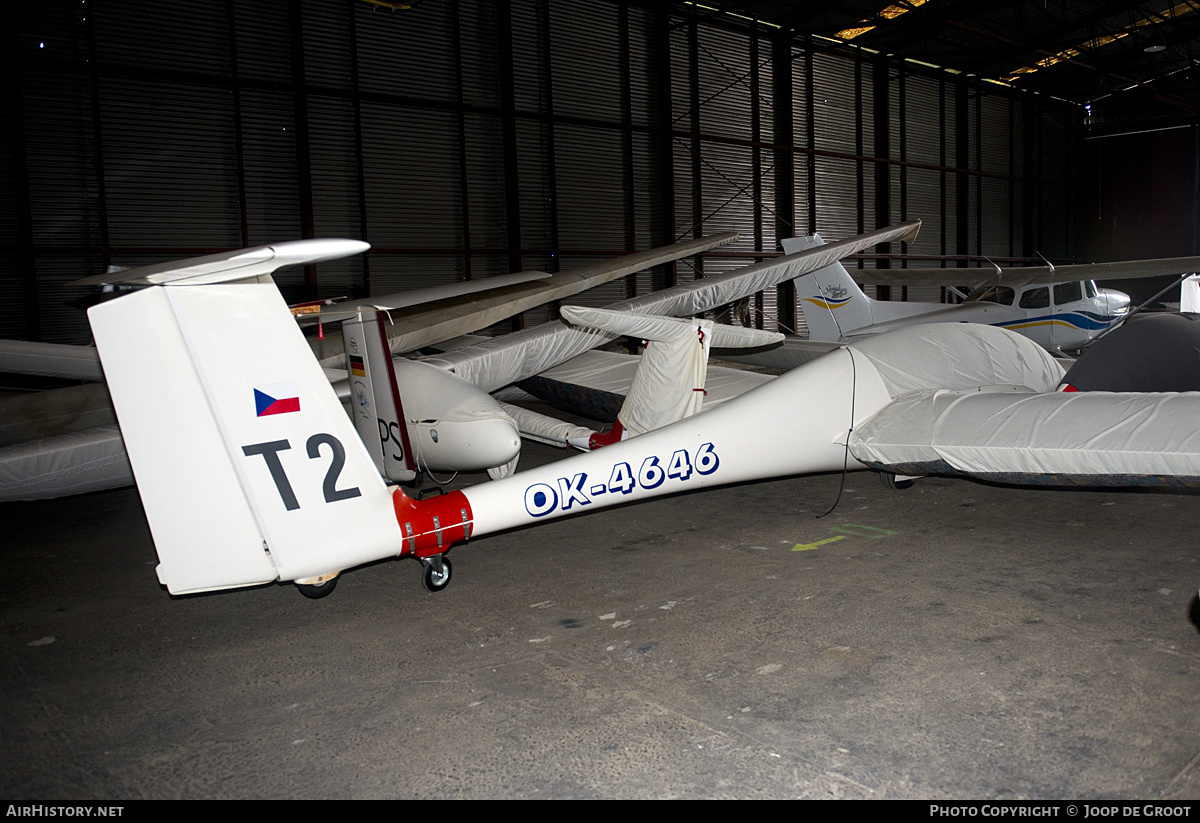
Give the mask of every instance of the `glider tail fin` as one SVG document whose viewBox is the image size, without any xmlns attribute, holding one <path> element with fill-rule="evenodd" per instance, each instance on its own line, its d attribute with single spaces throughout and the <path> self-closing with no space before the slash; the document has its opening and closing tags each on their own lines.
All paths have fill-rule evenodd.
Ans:
<svg viewBox="0 0 1200 823">
<path fill-rule="evenodd" d="M 392 497 L 273 283 L 150 287 L 93 307 L 88 315 L 160 561 L 158 578 L 174 594 L 247 586 L 273 581 L 326 579 L 343 569 L 403 552 Z"/>
<path fill-rule="evenodd" d="M 416 478 L 416 467 L 391 354 L 387 341 L 384 323 L 385 313 L 381 311 L 366 311 L 343 322 L 342 329 L 351 395 L 351 414 L 356 430 L 370 453 L 380 474 L 394 482 L 410 482 Z"/>
<path fill-rule="evenodd" d="M 865 295 L 839 261 L 831 264 L 794 280 L 797 298 L 802 308 L 811 340 L 822 342 L 840 342 L 850 333 L 873 323 L 873 301 Z M 819 234 L 790 238 L 781 241 L 785 253 L 790 254 L 825 244 Z"/>
</svg>

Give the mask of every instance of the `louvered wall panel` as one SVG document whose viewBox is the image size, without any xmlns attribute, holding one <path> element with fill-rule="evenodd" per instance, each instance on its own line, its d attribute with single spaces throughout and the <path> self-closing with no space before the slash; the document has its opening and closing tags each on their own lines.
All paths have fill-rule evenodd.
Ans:
<svg viewBox="0 0 1200 823">
<path fill-rule="evenodd" d="M 810 220 L 818 211 L 819 203 L 809 202 L 809 177 L 816 174 L 816 168 L 810 169 L 810 157 L 807 153 L 797 152 L 792 156 L 793 172 L 794 211 L 792 215 L 781 215 L 790 226 L 792 236 L 802 236 L 810 232 Z M 806 57 L 793 47 L 791 64 L 792 78 L 792 145 L 810 150 L 807 132 L 807 114 L 810 110 L 809 97 L 805 76 Z M 784 143 L 780 136 L 776 136 L 774 142 Z"/>
<path fill-rule="evenodd" d="M 96 59 L 103 65 L 138 66 L 156 73 L 167 72 L 227 76 L 231 65 L 229 16 L 225 3 L 211 2 L 162 3 L 155 0 L 122 0 L 118 2 L 88 3 L 95 34 Z"/>
<path fill-rule="evenodd" d="M 549 5 L 551 72 L 553 83 L 553 105 L 556 116 L 572 116 L 619 123 L 621 114 L 621 97 L 617 11 L 615 6 L 579 0 L 557 0 Z"/>
<path fill-rule="evenodd" d="M 314 233 L 317 237 L 364 238 L 360 209 L 359 171 L 356 156 L 354 108 L 351 100 L 313 96 L 309 101 L 308 112 Z M 355 257 L 323 263 L 318 266 L 318 296 L 365 295 L 363 257 Z"/>
<path fill-rule="evenodd" d="M 943 152 L 943 129 L 941 125 L 939 104 L 941 92 L 939 81 L 931 78 L 909 75 L 906 79 L 906 142 L 907 158 L 910 163 L 939 166 Z M 944 176 L 940 171 L 914 166 L 907 168 L 907 219 L 922 219 L 922 229 L 916 241 L 907 245 L 907 254 L 938 256 L 942 253 L 941 239 L 942 231 L 942 188 Z M 909 300 L 928 299 L 922 293 L 909 288 Z M 937 262 L 920 262 L 913 266 L 928 267 L 938 266 Z M 934 299 L 941 297 L 939 288 Z"/>
<path fill-rule="evenodd" d="M 762 237 L 761 243 L 756 247 L 760 250 L 773 251 L 778 249 L 777 228 L 775 218 L 775 154 L 770 148 L 760 148 L 758 152 L 759 160 L 759 179 L 760 199 L 755 205 L 759 213 Z M 773 98 L 773 81 L 774 65 L 772 59 L 772 44 L 769 37 L 759 35 L 757 39 L 758 105 L 758 143 L 770 143 L 774 130 L 773 125 L 776 114 Z M 747 248 L 756 248 L 754 238 L 750 236 Z M 753 185 L 747 192 L 753 197 Z M 750 93 L 749 85 L 746 93 Z"/>
<path fill-rule="evenodd" d="M 283 3 L 233 3 L 234 17 L 234 38 L 239 79 L 243 82 L 255 82 L 290 83 L 292 78 L 290 50 L 290 25 L 287 5 Z"/>
<path fill-rule="evenodd" d="M 39 336 L 34 334 L 34 321 L 41 319 L 31 317 L 27 309 L 26 287 L 24 281 L 27 271 L 23 256 L 15 252 L 0 250 L 0 338 L 8 339 L 29 340 Z"/>
<path fill-rule="evenodd" d="M 752 151 L 749 147 L 714 142 L 704 144 L 705 153 L 702 168 L 703 197 L 701 206 L 703 223 L 695 234 L 712 234 L 725 231 L 737 231 L 740 236 L 739 242 L 728 248 L 743 251 L 753 251 L 755 203 L 753 198 L 752 177 Z"/>
<path fill-rule="evenodd" d="M 908 171 L 908 217 L 911 221 L 920 218 L 920 233 L 917 237 L 917 241 L 907 245 L 908 254 L 927 254 L 931 257 L 940 257 L 942 252 L 942 226 L 941 222 L 942 200 L 942 173 L 935 169 L 911 168 Z M 938 264 L 937 260 L 923 260 L 913 264 L 909 268 L 937 268 Z"/>
<path fill-rule="evenodd" d="M 957 187 L 957 175 L 952 172 L 946 172 L 944 182 L 944 223 L 942 227 L 942 237 L 943 255 L 956 255 L 956 236 L 958 220 L 957 202 L 958 198 Z M 944 85 L 942 101 L 944 110 L 945 136 L 945 166 L 955 167 L 954 125 L 956 121 L 957 102 L 954 85 L 948 82 Z M 947 266 L 955 265 L 948 261 Z"/>
<path fill-rule="evenodd" d="M 655 88 L 655 57 L 650 39 L 652 31 L 653 16 L 650 11 L 639 8 L 628 8 L 629 52 L 631 120 L 634 124 L 646 126 L 656 122 L 659 105 Z"/>
<path fill-rule="evenodd" d="M 356 158 L 356 143 L 354 106 L 352 100 L 313 96 L 308 103 L 308 122 L 311 162 L 314 233 L 318 236 L 354 238 L 363 236 L 360 204 L 359 168 Z"/>
<path fill-rule="evenodd" d="M 622 249 L 624 234 L 623 161 L 621 151 L 620 131 L 561 125 L 555 131 L 557 213 L 560 244 L 564 251 L 575 249 L 593 250 L 610 249 L 615 253 Z"/>
<path fill-rule="evenodd" d="M 974 256 L 980 255 L 979 230 L 981 184 L 979 174 L 970 174 L 968 180 L 967 227 L 967 246 L 964 253 Z M 967 122 L 968 169 L 975 173 L 980 169 L 979 143 L 976 136 L 978 131 L 977 111 L 979 106 L 979 98 L 977 89 L 972 89 L 968 95 L 966 124 Z"/>
<path fill-rule="evenodd" d="M 492 115 L 468 113 L 465 117 L 466 129 L 467 186 L 472 248 L 503 249 L 507 244 L 507 230 L 503 160 L 503 139 L 500 118 Z M 481 257 L 472 260 L 472 274 L 508 273 L 506 258 Z M 495 260 L 502 260 L 503 265 L 497 270 Z"/>
<path fill-rule="evenodd" d="M 234 4 L 216 1 L 88 3 L 90 23 L 70 3 L 33 4 L 17 18 L 28 28 L 45 30 L 46 53 L 20 55 L 24 139 L 29 149 L 30 203 L 39 274 L 63 278 L 67 269 L 102 266 L 105 254 L 82 259 L 57 247 L 111 245 L 173 251 L 112 262 L 157 262 L 182 249 L 212 250 L 242 245 L 242 207 L 248 243 L 298 236 L 305 203 L 298 169 L 308 164 L 316 234 L 361 234 L 351 43 L 356 41 L 362 93 L 366 233 L 375 246 L 370 265 L 374 293 L 508 270 L 508 223 L 496 31 L 509 28 L 487 0 L 426 2 L 393 14 L 354 2 Z M 754 102 L 750 95 L 753 29 L 714 25 L 709 11 L 683 10 L 671 18 L 670 55 L 656 54 L 655 10 L 599 0 L 511 0 L 519 214 L 523 267 L 551 269 L 626 245 L 630 230 L 639 249 L 659 240 L 734 228 L 744 235 L 738 250 L 753 248 L 755 221 L 761 221 L 763 246 L 774 247 L 774 151 L 759 151 L 760 198 L 755 200 Z M 1004 255 L 1029 243 L 1051 256 L 1070 256 L 1073 234 L 1069 115 L 1047 104 L 1024 121 L 1003 92 L 971 88 L 966 165 L 1001 177 L 968 177 L 968 251 Z M 860 207 L 868 229 L 875 223 L 874 162 L 817 156 L 815 202 L 808 202 L 808 150 L 873 155 L 872 63 L 865 63 L 862 116 L 855 112 L 855 61 L 841 56 L 814 54 L 814 146 L 808 147 L 803 43 L 793 42 L 796 233 L 806 231 L 809 213 L 831 238 L 856 232 Z M 901 194 L 909 215 L 926 221 L 913 253 L 934 254 L 956 247 L 955 174 L 908 166 L 903 180 L 891 169 L 892 219 L 899 219 Z M 957 165 L 953 83 L 945 89 L 947 131 L 938 124 L 939 82 L 904 66 L 905 157 L 912 163 Z M 660 56 L 670 63 L 671 192 L 663 191 L 657 68 Z M 773 142 L 771 40 L 759 39 L 758 137 Z M 317 267 L 321 294 L 362 289 L 362 261 Z M 51 299 L 42 318 L 52 338 L 83 327 Z M 0 206 L 0 243 L 20 243 L 15 211 Z M 0 278 L 0 296 L 24 301 L 22 275 L 6 270 Z M 622 100 L 627 92 L 632 122 L 632 187 L 629 191 Z M 1023 184 L 1025 129 L 1035 130 L 1032 181 Z M 1023 238 L 1026 185 L 1032 188 L 1034 238 Z M 746 262 L 711 256 L 701 266 L 709 273 Z M 96 60 L 87 61 L 87 25 L 96 27 Z M 293 59 L 304 65 L 304 89 L 292 88 Z M 975 107 L 982 106 L 982 156 L 977 157 Z M 659 274 L 638 276 L 638 291 L 663 283 Z M 306 126 L 310 155 L 300 156 L 299 126 Z M 686 261 L 677 267 L 684 282 L 698 269 Z M 0 334 L 19 322 L 0 312 Z M 628 83 L 623 82 L 622 49 L 629 51 Z M 0 153 L 14 144 L 0 126 Z M 899 97 L 892 97 L 892 129 L 897 127 Z M 308 119 L 296 124 L 297 93 Z M 561 261 L 548 256 L 555 244 L 567 252 Z M 628 42 L 621 43 L 621 20 L 628 20 Z M 898 133 L 892 132 L 892 154 L 899 160 Z M 945 180 L 945 222 L 939 222 Z"/>
<path fill-rule="evenodd" d="M 813 128 L 816 151 L 857 155 L 856 126 L 856 99 L 854 64 L 847 60 L 819 53 L 813 55 Z M 843 239 L 857 234 L 859 206 L 857 184 L 860 161 L 818 154 L 816 158 L 817 218 L 817 231 L 827 240 Z"/>
<path fill-rule="evenodd" d="M 359 51 L 360 88 L 365 92 L 453 102 L 457 98 L 452 29 L 453 4 L 429 2 L 416 6 L 410 12 L 394 13 L 375 11 L 367 3 L 355 3 L 355 28 Z"/>
<path fill-rule="evenodd" d="M 41 245 L 88 245 L 100 243 L 102 238 L 101 209 L 94 134 L 93 106 L 85 78 L 61 71 L 29 73 L 24 82 L 24 107 L 25 147 L 34 243 Z"/>
<path fill-rule="evenodd" d="M 674 196 L 674 225 L 671 235 L 671 241 L 677 241 L 693 237 L 695 225 L 694 214 L 694 199 L 699 196 L 692 173 L 692 156 L 691 143 L 677 138 L 671 143 L 674 151 L 675 174 L 673 182 Z"/>
<path fill-rule="evenodd" d="M 982 107 L 981 111 L 983 131 L 981 169 L 984 173 L 1000 176 L 986 176 L 981 179 L 982 215 L 982 233 L 983 241 L 980 253 L 991 258 L 1010 256 L 1010 238 L 1011 222 L 1010 203 L 1011 137 L 1008 124 L 1010 107 L 1008 98 L 987 95 L 981 99 Z"/>
<path fill-rule="evenodd" d="M 693 50 L 691 39 L 692 24 L 688 19 L 672 17 L 670 37 L 671 91 L 671 128 L 674 133 L 671 143 L 674 174 L 673 185 L 674 191 L 672 240 L 676 241 L 694 236 L 699 218 L 699 199 L 702 195 L 702 187 L 697 172 L 702 151 L 699 137 L 682 135 L 695 135 L 699 129 L 699 109 L 694 98 L 693 85 L 696 81 L 692 67 Z M 683 267 L 677 264 L 676 268 L 682 277 Z"/>
<path fill-rule="evenodd" d="M 1015 257 L 1026 256 L 1026 247 L 1032 244 L 1032 238 L 1026 238 L 1025 197 L 1026 187 L 1030 184 L 1026 177 L 1025 157 L 1026 153 L 1025 129 L 1027 124 L 1026 119 L 1026 107 L 1018 100 L 1010 110 L 1012 118 L 1012 140 L 1010 148 L 1013 163 L 1012 167 L 1015 178 L 1012 182 L 1011 201 L 1014 239 L 1012 253 Z"/>
<path fill-rule="evenodd" d="M 68 285 L 82 276 L 99 273 L 100 266 L 96 256 L 74 253 L 42 256 L 38 262 L 38 291 L 39 309 L 43 341 L 76 345 L 85 345 L 91 343 L 91 332 L 85 314 L 80 305 L 81 289 Z"/>
<path fill-rule="evenodd" d="M 981 115 L 983 132 L 981 170 L 985 172 L 1000 175 L 1008 175 L 1010 171 L 1010 149 L 1011 139 L 1009 127 L 1010 101 L 1006 98 L 994 96 L 981 97 L 982 107 Z"/>
<path fill-rule="evenodd" d="M 1009 204 L 1009 181 L 984 176 L 981 181 L 983 240 L 981 254 L 994 260 L 1008 257 L 1010 252 L 1009 232 L 1011 226 Z"/>
<path fill-rule="evenodd" d="M 692 51 L 690 40 L 691 22 L 686 18 L 671 16 L 670 44 L 671 90 L 671 121 L 673 130 L 690 132 L 693 112 L 691 59 Z"/>
<path fill-rule="evenodd" d="M 363 102 L 362 108 L 363 158 L 369 235 L 380 245 L 408 248 L 461 248 L 458 160 L 454 137 L 456 130 L 452 115 L 445 112 Z"/>
<path fill-rule="evenodd" d="M 158 245 L 209 248 L 228 248 L 241 246 L 235 135 L 230 94 L 225 89 L 113 75 L 100 86 L 109 241 L 116 246 Z"/>
<path fill-rule="evenodd" d="M 817 52 L 813 57 L 814 118 L 813 126 L 817 149 L 853 155 L 857 154 L 856 136 L 856 97 L 854 64 L 846 59 Z"/>
<path fill-rule="evenodd" d="M 26 278 L 36 276 L 36 271 L 31 269 L 32 263 L 17 250 L 23 242 L 24 236 L 21 226 L 21 211 L 25 205 L 18 196 L 18 161 L 24 165 L 24 155 L 18 148 L 18 141 L 25 139 L 23 134 L 18 128 L 12 116 L 0 118 L 0 191 L 12 193 L 8 197 L 0 198 L 0 338 L 28 339 L 32 336 L 36 318 L 29 316 L 26 294 Z M 19 112 L 24 102 L 18 77 L 0 89 L 0 103 L 6 113 Z"/>
<path fill-rule="evenodd" d="M 500 106 L 500 74 L 497 70 L 498 56 L 496 34 L 498 23 L 496 6 L 489 0 L 460 0 L 458 20 L 462 60 L 462 90 L 464 103 L 477 106 Z"/>
<path fill-rule="evenodd" d="M 257 245 L 302 237 L 300 194 L 297 182 L 297 132 L 291 99 L 271 91 L 246 90 L 242 95 L 242 129 L 248 245 Z"/>
<path fill-rule="evenodd" d="M 820 156 L 816 158 L 818 204 L 817 213 L 817 232 L 828 241 L 845 239 L 858 235 L 857 168 L 855 161 Z"/>
<path fill-rule="evenodd" d="M 348 92 L 353 86 L 352 58 L 353 54 L 351 24 L 358 19 L 352 16 L 352 9 L 359 4 L 329 3 L 302 3 L 303 58 L 305 73 L 305 82 L 310 86 L 341 89 Z"/>
<path fill-rule="evenodd" d="M 748 140 L 752 138 L 750 87 L 749 37 L 745 34 L 712 27 L 700 27 L 697 36 L 698 85 L 700 130 L 704 135 L 717 135 Z"/>
<path fill-rule="evenodd" d="M 381 295 L 455 282 L 461 278 L 462 262 L 458 256 L 434 254 L 407 254 L 384 251 L 372 251 L 370 257 L 372 294 Z"/>
<path fill-rule="evenodd" d="M 655 137 L 637 134 L 633 139 L 634 171 L 634 217 L 638 249 L 648 249 L 658 244 L 662 224 L 665 217 L 657 179 L 659 171 L 654 160 L 652 145 Z M 660 270 L 637 273 L 637 294 L 642 295 L 665 286 L 665 278 Z"/>
<path fill-rule="evenodd" d="M 534 120 L 517 120 L 516 135 L 520 189 L 520 220 L 522 249 L 539 250 L 544 253 L 554 246 L 553 233 L 555 206 L 555 194 L 550 177 L 551 167 L 550 161 L 552 132 L 550 127 Z M 534 268 L 544 268 L 544 263 L 538 262 Z"/>
<path fill-rule="evenodd" d="M 903 122 L 907 106 L 906 85 L 906 75 L 902 66 L 897 69 L 889 68 L 887 89 L 888 101 L 888 155 L 890 162 L 888 168 L 889 187 L 888 192 L 888 215 L 887 224 L 893 224 L 903 219 L 905 213 L 907 168 L 900 163 L 905 160 L 907 124 Z M 901 252 L 898 244 L 890 244 L 890 251 L 894 254 Z M 901 293 L 893 293 L 892 299 L 901 300 Z M 890 267 L 899 267 L 898 263 L 892 263 Z"/>
<path fill-rule="evenodd" d="M 548 46 L 539 11 L 540 0 L 513 0 L 511 7 L 512 51 L 515 106 L 518 111 L 539 112 L 545 110 L 548 79 L 545 70 L 545 54 Z"/>
<path fill-rule="evenodd" d="M 0 119 L 0 191 L 9 193 L 8 197 L 0 197 L 0 247 L 17 245 L 21 240 L 20 217 L 22 204 L 18 202 L 18 174 L 28 174 L 24 169 L 18 169 L 18 162 L 25 166 L 26 155 L 18 150 L 18 139 L 23 141 L 24 133 L 19 134 L 12 115 Z M 0 104 L 7 113 L 19 112 L 24 103 L 16 84 L 11 83 L 0 89 Z M 71 205 L 78 201 L 76 186 L 68 200 Z M 85 176 L 79 183 L 86 186 L 88 180 Z M 0 265 L 0 277 L 7 270 Z M 87 153 L 81 152 L 79 160 L 87 157 Z M 0 320 L 0 336 L 4 325 Z M 17 154 L 22 153 L 19 161 Z M 4 288 L 1 279 L 0 288 Z"/>
</svg>

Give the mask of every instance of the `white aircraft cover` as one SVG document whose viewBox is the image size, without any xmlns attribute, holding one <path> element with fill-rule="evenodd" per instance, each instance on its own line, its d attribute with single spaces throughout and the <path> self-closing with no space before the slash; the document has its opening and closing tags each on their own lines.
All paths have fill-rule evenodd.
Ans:
<svg viewBox="0 0 1200 823">
<path fill-rule="evenodd" d="M 1139 477 L 1200 478 L 1200 432 L 1193 424 L 1200 415 L 1200 393 L 1158 394 L 1154 393 L 951 391 L 918 392 L 893 402 L 855 430 L 851 440 L 851 454 L 865 464 L 900 469 L 901 475 L 951 471 L 991 480 L 1029 480 L 1031 476 L 1056 475 L 1045 482 L 1075 482 L 1098 485 L 1127 484 Z"/>
<path fill-rule="evenodd" d="M 455 301 L 453 305 L 436 305 L 418 309 L 400 310 L 386 329 L 393 354 L 402 354 L 473 332 L 537 306 L 569 297 L 590 288 L 645 269 L 737 241 L 737 232 L 726 232 L 600 261 L 557 273 L 543 281 L 514 286 L 510 289 L 494 290 L 468 300 Z M 325 341 L 311 342 L 322 367 L 339 367 L 345 363 L 339 328 L 327 329 Z"/>
<path fill-rule="evenodd" d="M 710 320 L 676 318 L 633 314 L 568 305 L 561 310 L 563 319 L 574 325 L 643 338 L 650 341 L 642 356 L 617 419 L 631 436 L 640 435 L 698 413 L 704 405 L 708 355 L 711 345 L 751 347 L 781 342 L 783 335 L 735 326 L 717 326 Z"/>
<path fill-rule="evenodd" d="M 118 426 L 113 424 L 0 447 L 0 501 L 45 499 L 131 485 L 134 479 Z"/>
<path fill-rule="evenodd" d="M 571 438 L 588 439 L 595 431 L 585 427 L 573 424 L 514 405 L 502 403 L 501 407 L 516 423 L 521 435 L 532 440 L 566 448 Z"/>
<path fill-rule="evenodd" d="M 89 381 L 98 381 L 103 379 L 99 358 L 94 346 L 82 346 L 9 340 L 0 340 L 0 372 L 48 376 Z"/>
<path fill-rule="evenodd" d="M 1181 286 L 1181 292 L 1180 313 L 1195 313 L 1200 312 L 1200 276 L 1193 276 L 1184 280 Z"/>
<path fill-rule="evenodd" d="M 920 221 L 911 221 L 863 235 L 750 266 L 725 274 L 708 277 L 614 304 L 607 308 L 614 311 L 685 317 L 704 312 L 803 275 L 880 243 L 896 241 L 913 241 L 920 227 Z M 614 333 L 573 329 L 556 321 L 442 355 L 424 361 L 450 370 L 490 392 L 544 371 L 577 355 L 615 339 Z"/>
<path fill-rule="evenodd" d="M 1048 352 L 1027 338 L 997 327 L 966 323 L 960 324 L 932 324 L 907 327 L 857 342 L 848 348 L 867 357 L 879 373 L 890 395 L 895 398 L 914 392 L 936 388 L 967 389 L 992 385 L 1022 386 L 1034 392 L 1054 391 L 1065 371 Z"/>
</svg>

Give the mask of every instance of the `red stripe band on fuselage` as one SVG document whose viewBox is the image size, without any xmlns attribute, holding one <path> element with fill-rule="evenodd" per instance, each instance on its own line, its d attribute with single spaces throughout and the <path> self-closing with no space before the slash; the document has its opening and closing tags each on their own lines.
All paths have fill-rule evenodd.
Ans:
<svg viewBox="0 0 1200 823">
<path fill-rule="evenodd" d="M 442 554 L 454 544 L 469 539 L 472 529 L 473 516 L 468 498 L 460 491 L 454 491 L 444 495 L 420 501 L 410 498 L 398 487 L 393 493 L 393 502 L 396 517 L 404 543 L 398 555 L 412 555 L 421 558 Z"/>
</svg>

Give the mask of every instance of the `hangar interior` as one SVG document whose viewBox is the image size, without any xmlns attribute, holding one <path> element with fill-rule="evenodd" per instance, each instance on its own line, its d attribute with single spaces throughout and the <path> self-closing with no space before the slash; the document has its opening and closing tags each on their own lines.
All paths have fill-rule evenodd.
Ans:
<svg viewBox="0 0 1200 823">
<path fill-rule="evenodd" d="M 471 2 L 369 3 L 153 3 L 86 0 L 7 9 L 5 163 L 0 332 L 6 338 L 86 343 L 87 325 L 65 283 L 112 265 L 133 266 L 195 254 L 311 236 L 357 237 L 373 243 L 368 256 L 319 266 L 286 281 L 293 299 L 388 293 L 404 288 L 528 269 L 554 271 L 605 256 L 719 231 L 738 230 L 738 245 L 585 296 L 596 304 L 740 265 L 757 250 L 776 251 L 778 239 L 816 231 L 833 240 L 918 216 L 925 224 L 918 241 L 863 256 L 859 267 L 1011 265 L 1195 253 L 1195 134 L 1171 127 L 1195 121 L 1194 14 L 1188 3 L 1157 11 L 1136 3 L 976 8 L 974 4 L 764 3 Z M 795 328 L 796 312 L 786 295 L 757 297 L 755 323 Z M 1163 206 L 1118 214 L 1132 187 Z M 1170 35 L 1170 48 L 1146 54 L 1142 41 Z M 945 295 L 899 289 L 892 299 L 941 299 Z M 1093 141 L 1088 138 L 1133 131 L 1144 135 Z"/>
<path fill-rule="evenodd" d="M 133 490 L 2 507 L 15 582 L 0 601 L 9 742 L 0 758 L 0 794 L 25 798 L 254 797 L 1196 797 L 1200 727 L 1191 688 L 1200 657 L 1187 610 L 1197 583 L 1192 497 L 1015 491 L 936 478 L 904 498 L 857 477 L 835 523 L 815 520 L 837 493 L 837 478 L 817 476 L 726 489 L 713 503 L 695 495 L 501 537 L 473 548 L 479 567 L 444 595 L 427 595 L 387 563 L 364 569 L 327 602 L 304 602 L 286 587 L 171 599 L 154 584 L 152 544 Z M 102 271 L 298 238 L 345 237 L 370 241 L 369 253 L 277 276 L 288 301 L 367 296 L 523 270 L 553 271 L 720 231 L 739 231 L 738 243 L 606 284 L 571 301 L 596 306 L 747 265 L 786 238 L 816 232 L 831 240 L 920 217 L 920 237 L 855 256 L 857 269 L 1008 267 L 1200 254 L 1200 2 L 1058 1 L 990 5 L 942 0 L 661 3 L 600 0 L 305 0 L 301 2 L 53 0 L 4 7 L 5 116 L 0 126 L 0 338 L 82 344 L 91 338 L 76 279 Z M 750 323 L 760 328 L 805 331 L 790 283 L 751 299 Z M 879 299 L 954 301 L 946 287 L 877 286 Z M 549 305 L 491 327 L 496 335 L 554 317 Z M 531 464 L 560 456 L 532 446 Z"/>
</svg>

